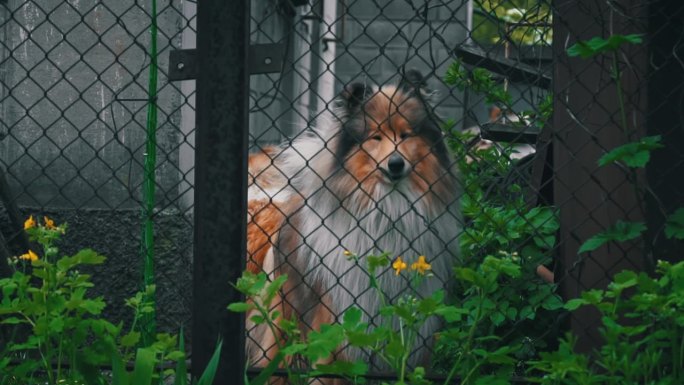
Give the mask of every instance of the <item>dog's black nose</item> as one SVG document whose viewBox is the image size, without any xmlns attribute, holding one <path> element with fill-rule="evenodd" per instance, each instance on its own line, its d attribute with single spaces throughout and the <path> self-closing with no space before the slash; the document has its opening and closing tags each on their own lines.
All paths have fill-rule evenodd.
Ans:
<svg viewBox="0 0 684 385">
<path fill-rule="evenodd" d="M 404 160 L 401 156 L 397 154 L 393 154 L 388 161 L 388 167 L 390 176 L 394 179 L 400 178 L 403 174 L 405 164 Z"/>
</svg>

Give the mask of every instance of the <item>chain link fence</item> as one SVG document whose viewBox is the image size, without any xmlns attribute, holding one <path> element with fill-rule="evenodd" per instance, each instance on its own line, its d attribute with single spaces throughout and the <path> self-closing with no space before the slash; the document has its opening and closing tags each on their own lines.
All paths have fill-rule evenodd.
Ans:
<svg viewBox="0 0 684 385">
<path fill-rule="evenodd" d="M 58 223 L 67 222 L 69 227 L 62 249 L 67 254 L 88 246 L 108 257 L 108 261 L 94 274 L 97 294 L 104 295 L 109 305 L 106 311 L 113 319 L 131 321 L 132 315 L 122 302 L 141 288 L 144 248 L 141 244 L 143 224 L 143 190 L 147 135 L 146 131 L 149 97 L 151 3 L 135 1 L 0 1 L 0 125 L 2 170 L 7 182 L 3 187 L 3 214 L 15 209 L 21 214 L 13 218 L 3 215 L 3 231 L 10 256 L 25 253 L 26 242 L 17 242 L 25 217 L 47 215 Z M 157 7 L 159 79 L 157 97 L 153 101 L 159 110 L 156 137 L 157 159 L 154 175 L 156 185 L 154 223 L 158 322 L 162 330 L 177 332 L 179 327 L 190 323 L 192 245 L 194 92 L 184 84 L 169 82 L 167 78 L 169 51 L 194 43 L 194 4 L 186 1 L 161 1 Z"/>
<path fill-rule="evenodd" d="M 624 268 L 652 272 L 657 259 L 676 260 L 682 243 L 663 235 L 665 219 L 684 203 L 684 190 L 670 182 L 684 173 L 682 117 L 682 8 L 674 1 L 591 3 L 587 2 L 532 0 L 411 1 L 407 0 L 265 0 L 251 2 L 249 43 L 252 57 L 249 96 L 248 269 L 291 276 L 281 293 L 279 309 L 302 322 L 302 332 L 338 320 L 350 307 L 359 306 L 367 323 L 380 323 L 378 298 L 369 289 L 372 275 L 364 265 L 366 256 L 389 252 L 377 276 L 388 303 L 396 303 L 408 290 L 419 298 L 444 288 L 449 302 L 464 307 L 473 299 L 471 274 L 485 274 L 492 263 L 513 264 L 519 273 L 498 272 L 499 289 L 488 302 L 480 337 L 496 336 L 482 347 L 517 346 L 513 375 L 525 375 L 525 362 L 552 348 L 567 329 L 579 336 L 578 349 L 588 351 L 596 346 L 597 315 L 583 308 L 571 314 L 561 309 L 562 301 L 576 297 L 584 290 L 604 287 L 613 275 Z M 155 102 L 160 118 L 156 128 L 155 261 L 159 328 L 174 331 L 203 314 L 192 314 L 193 210 L 195 159 L 195 82 L 170 80 L 169 52 L 196 48 L 196 2 L 187 0 L 157 2 L 159 81 L 156 100 L 149 98 L 151 6 L 142 1 L 49 0 L 0 0 L 0 150 L 4 253 L 9 256 L 24 252 L 27 242 L 21 235 L 21 217 L 44 214 L 70 225 L 64 252 L 90 246 L 110 258 L 95 275 L 96 289 L 109 300 L 108 314 L 117 319 L 129 319 L 121 302 L 141 287 L 144 247 L 141 251 L 148 103 Z M 420 333 L 412 365 L 432 356 L 430 369 L 443 377 L 459 355 L 460 337 L 434 339 L 433 332 L 451 330 L 431 321 Z M 596 162 L 610 150 L 648 135 L 662 137 L 647 166 L 634 170 L 618 162 L 601 168 Z M 594 235 L 612 229 L 617 220 L 647 223 L 643 240 L 609 244 L 578 254 L 579 247 Z M 585 59 L 568 55 L 567 50 L 579 40 L 640 33 L 642 41 Z M 251 365 L 265 366 L 279 350 L 272 335 L 248 323 L 246 337 Z M 405 275 L 422 255 L 433 268 L 428 283 L 411 288 Z M 374 378 L 381 378 L 388 367 L 369 353 L 343 347 L 340 358 L 364 358 Z"/>
</svg>

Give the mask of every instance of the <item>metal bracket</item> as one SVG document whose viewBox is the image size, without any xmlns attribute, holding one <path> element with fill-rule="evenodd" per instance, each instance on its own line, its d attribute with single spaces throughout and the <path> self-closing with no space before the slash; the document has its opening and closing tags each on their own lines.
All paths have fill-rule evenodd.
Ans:
<svg viewBox="0 0 684 385">
<path fill-rule="evenodd" d="M 249 50 L 249 68 L 250 74 L 257 74 L 276 73 L 282 70 L 286 52 L 286 47 L 285 43 L 275 43 L 271 44 L 262 44 L 250 45 Z M 198 54 L 196 49 L 184 49 L 182 50 L 172 50 L 169 54 L 169 68 L 168 77 L 170 81 L 192 80 L 197 79 L 198 73 Z"/>
<path fill-rule="evenodd" d="M 286 47 L 285 43 L 274 43 L 272 44 L 262 44 L 250 45 L 249 50 L 249 68 L 250 74 L 260 74 L 281 72 L 286 53 Z"/>
<path fill-rule="evenodd" d="M 172 50 L 169 54 L 169 67 L 168 76 L 170 81 L 188 80 L 197 79 L 198 72 L 197 61 L 197 49 L 185 49 L 183 50 Z"/>
</svg>

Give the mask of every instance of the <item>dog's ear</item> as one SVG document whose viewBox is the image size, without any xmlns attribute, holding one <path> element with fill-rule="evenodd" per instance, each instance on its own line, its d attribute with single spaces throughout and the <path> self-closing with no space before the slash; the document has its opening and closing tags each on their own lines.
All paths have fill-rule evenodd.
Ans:
<svg viewBox="0 0 684 385">
<path fill-rule="evenodd" d="M 366 86 L 365 84 L 359 83 L 353 83 L 346 86 L 345 87 L 340 96 L 340 102 L 341 106 L 346 108 L 349 110 L 353 109 L 361 105 L 367 98 L 370 95 L 371 91 L 370 87 Z"/>
<path fill-rule="evenodd" d="M 427 93 L 427 83 L 425 79 L 421 73 L 418 70 L 412 69 L 406 71 L 402 73 L 402 78 L 399 84 L 400 88 L 405 91 L 419 91 L 422 93 Z"/>
</svg>

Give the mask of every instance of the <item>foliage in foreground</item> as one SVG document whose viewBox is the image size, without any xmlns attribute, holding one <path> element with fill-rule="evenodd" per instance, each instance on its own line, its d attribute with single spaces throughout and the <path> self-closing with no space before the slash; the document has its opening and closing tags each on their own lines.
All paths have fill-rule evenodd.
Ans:
<svg viewBox="0 0 684 385">
<path fill-rule="evenodd" d="M 123 324 L 112 324 L 101 315 L 106 305 L 103 297 L 91 297 L 88 292 L 93 286 L 90 275 L 80 272 L 82 268 L 104 263 L 105 257 L 89 249 L 82 250 L 71 256 L 60 256 L 58 242 L 67 229 L 66 224 L 56 225 L 49 217 L 37 222 L 32 215 L 25 223 L 24 227 L 31 241 L 40 246 L 40 251 L 29 250 L 24 254 L 8 261 L 15 272 L 9 277 L 0 279 L 0 324 L 7 335 L 2 337 L 7 343 L 0 348 L 0 384 L 93 384 L 134 385 L 161 384 L 164 380 L 175 376 L 175 385 L 187 384 L 184 347 L 181 333 L 180 345 L 176 336 L 164 333 L 158 334 L 151 346 L 139 346 L 140 334 L 136 327 L 136 322 L 142 315 L 152 312 L 154 304 L 145 300 L 155 289 L 151 286 L 126 301 L 125 305 L 132 309 L 134 315 L 131 327 L 125 331 Z M 207 385 L 211 383 L 216 369 L 220 343 L 212 363 L 198 383 Z M 162 369 L 162 363 L 176 362 L 176 369 Z M 134 362 L 132 372 L 126 369 L 126 362 Z M 104 372 L 103 367 L 112 367 Z"/>
</svg>

